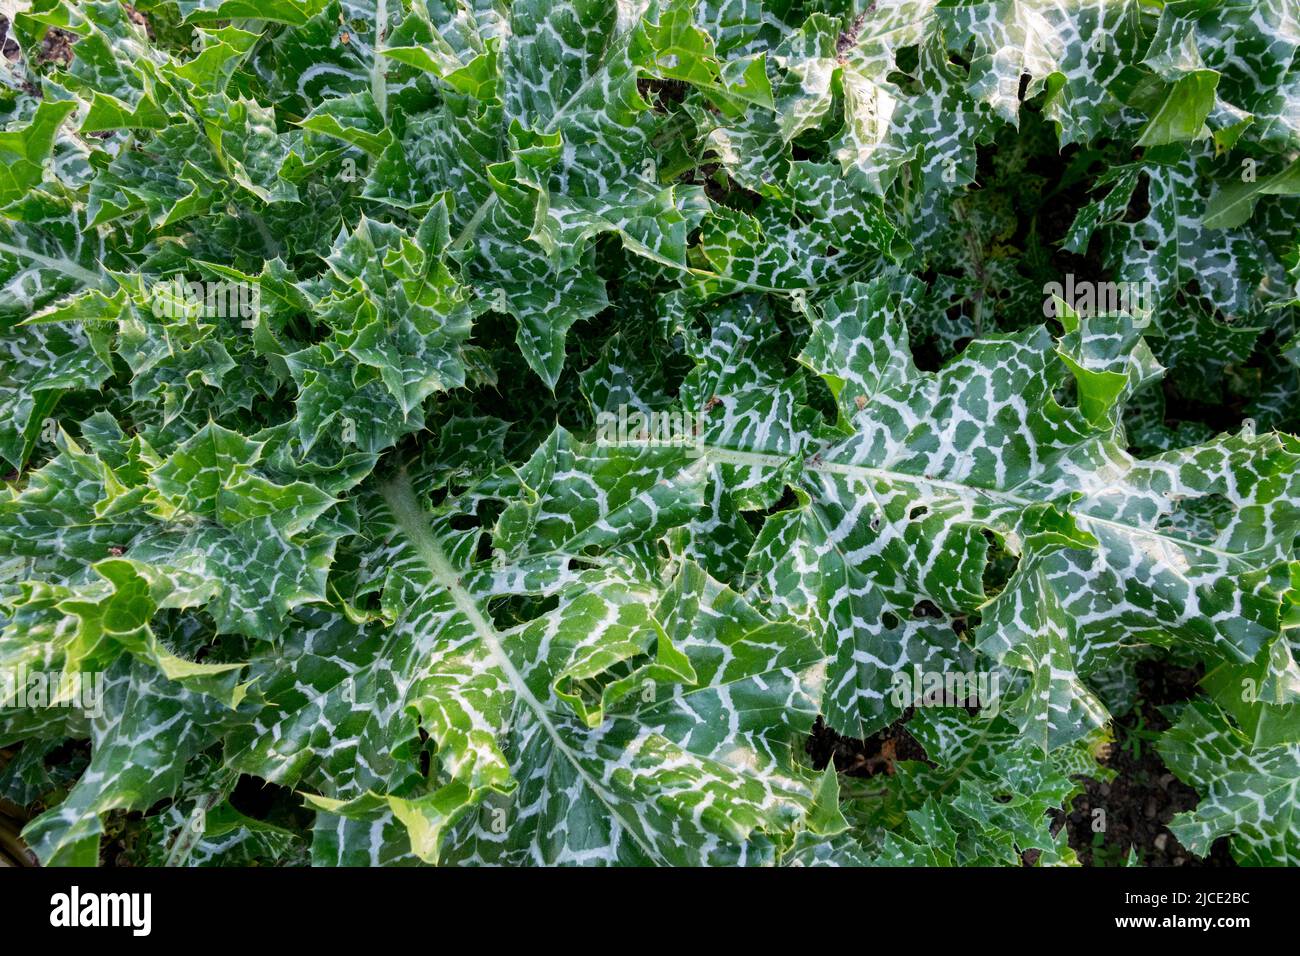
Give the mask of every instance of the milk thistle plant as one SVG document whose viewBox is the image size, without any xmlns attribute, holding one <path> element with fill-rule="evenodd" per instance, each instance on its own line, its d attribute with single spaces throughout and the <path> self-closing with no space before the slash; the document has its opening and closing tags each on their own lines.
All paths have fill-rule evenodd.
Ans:
<svg viewBox="0 0 1300 956">
<path fill-rule="evenodd" d="M 1196 793 L 1168 824 L 1185 852 L 1253 865 L 1300 864 L 1300 562 L 1300 229 L 1300 25 L 1295 0 L 342 0 L 9 0 L 0 6 L 0 459 L 0 780 L 9 852 L 50 865 L 1002 865 L 1078 863 L 1095 841 L 1066 821 L 1089 782 L 1111 778 L 1150 669 L 1190 673 L 1188 691 L 1149 710 L 1143 753 Z M 817 755 L 816 736 L 830 733 L 876 755 L 857 769 Z M 32 699 L 25 674 L 57 675 Z"/>
</svg>

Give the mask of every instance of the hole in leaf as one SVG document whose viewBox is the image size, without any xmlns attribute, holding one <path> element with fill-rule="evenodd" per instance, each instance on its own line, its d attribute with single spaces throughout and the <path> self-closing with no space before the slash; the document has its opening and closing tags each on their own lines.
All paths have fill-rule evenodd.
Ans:
<svg viewBox="0 0 1300 956">
<path fill-rule="evenodd" d="M 932 372 L 937 371 L 943 366 L 945 359 L 936 342 L 931 340 L 919 343 L 914 343 L 912 348 L 913 362 L 918 370 Z"/>
<path fill-rule="evenodd" d="M 1149 178 L 1143 173 L 1134 189 L 1122 220 L 1129 223 L 1135 223 L 1146 219 L 1150 213 L 1149 190 Z"/>
<path fill-rule="evenodd" d="M 781 512 L 791 510 L 797 505 L 798 500 L 792 489 L 788 486 L 784 486 L 781 497 L 770 507 L 761 511 L 746 511 L 742 512 L 743 517 L 756 533 L 761 529 L 766 518 Z"/>
<path fill-rule="evenodd" d="M 491 602 L 488 607 L 489 616 L 497 630 L 507 630 L 550 613 L 558 607 L 559 601 L 558 595 L 553 595 L 543 598 L 514 596 Z"/>
<path fill-rule="evenodd" d="M 291 808 L 300 802 L 291 789 L 268 782 L 258 777 L 243 774 L 239 778 L 228 800 L 233 807 L 246 816 L 259 820 L 266 820 L 281 808 Z"/>
<path fill-rule="evenodd" d="M 982 533 L 987 543 L 988 551 L 982 575 L 982 585 L 986 597 L 993 597 L 1004 589 L 1018 567 L 1019 557 L 1005 550 L 994 533 L 985 528 Z"/>
<path fill-rule="evenodd" d="M 927 599 L 924 599 L 915 605 L 912 613 L 915 618 L 927 618 L 942 619 L 944 616 L 942 611 L 932 602 Z"/>
</svg>

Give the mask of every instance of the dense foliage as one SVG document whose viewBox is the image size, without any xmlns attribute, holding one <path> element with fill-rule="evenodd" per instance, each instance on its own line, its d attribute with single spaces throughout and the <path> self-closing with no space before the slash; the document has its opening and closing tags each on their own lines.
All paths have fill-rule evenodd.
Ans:
<svg viewBox="0 0 1300 956">
<path fill-rule="evenodd" d="M 22 837 L 45 864 L 200 864 L 1040 864 L 1077 862 L 1058 819 L 1087 778 L 1104 779 L 1115 718 L 1134 707 L 1140 661 L 1195 668 L 1198 692 L 1168 709 L 1159 755 L 1201 798 L 1171 829 L 1193 854 L 1224 836 L 1241 864 L 1300 864 L 1299 446 L 1300 34 L 1295 0 L 574 0 L 21 0 L 4 8 L 0 150 L 0 453 L 10 470 L 0 500 L 0 668 L 23 677 L 0 685 L 0 796 L 29 815 Z M 804 745 L 819 716 L 842 736 L 864 739 L 900 721 L 923 752 L 865 780 L 817 768 Z M 897 692 L 931 674 L 980 676 L 955 703 Z M 41 707 L 17 698 L 39 674 L 52 674 Z"/>
</svg>

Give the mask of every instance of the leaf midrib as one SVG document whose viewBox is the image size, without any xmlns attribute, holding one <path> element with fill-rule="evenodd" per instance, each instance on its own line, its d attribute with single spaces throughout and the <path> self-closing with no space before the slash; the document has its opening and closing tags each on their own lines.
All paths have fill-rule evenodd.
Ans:
<svg viewBox="0 0 1300 956">
<path fill-rule="evenodd" d="M 523 677 L 505 651 L 495 627 L 484 615 L 473 595 L 469 593 L 430 530 L 424 510 L 420 507 L 407 477 L 403 473 L 381 485 L 381 492 L 391 511 L 398 530 L 407 537 L 430 572 L 434 584 L 443 588 L 451 595 L 457 608 L 472 625 L 475 632 L 507 679 L 517 698 L 527 706 L 551 739 L 554 747 L 570 762 L 581 779 L 638 847 L 652 860 L 663 862 L 659 854 L 645 842 L 597 782 L 581 764 L 576 755 L 561 737 L 547 710 L 532 692 Z"/>
<path fill-rule="evenodd" d="M 92 287 L 103 287 L 107 277 L 90 271 L 67 257 L 51 257 L 27 248 L 16 246 L 7 242 L 0 242 L 0 252 L 5 252 L 34 262 L 41 266 L 62 271 Z"/>
<path fill-rule="evenodd" d="M 1025 508 L 1046 503 L 1009 492 L 940 479 L 860 465 L 805 458 L 802 466 L 809 471 L 875 479 L 900 484 L 906 483 L 921 484 L 950 491 L 962 496 L 982 496 L 995 499 L 1016 507 Z M 1229 562 L 1243 561 L 1243 556 L 1202 543 L 1161 533 L 1157 530 L 1128 524 L 1067 507 L 1066 512 L 1082 521 L 1109 526 L 1127 534 L 1155 538 L 1179 546 L 1205 551 Z M 790 456 L 744 451 L 705 445 L 704 450 L 706 456 L 718 462 L 743 466 L 781 468 L 794 459 Z"/>
</svg>

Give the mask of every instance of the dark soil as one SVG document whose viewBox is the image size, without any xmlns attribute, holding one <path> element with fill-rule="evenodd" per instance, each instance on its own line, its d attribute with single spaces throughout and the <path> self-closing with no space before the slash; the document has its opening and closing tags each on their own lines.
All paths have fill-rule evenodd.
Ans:
<svg viewBox="0 0 1300 956">
<path fill-rule="evenodd" d="M 131 21 L 144 28 L 147 36 L 151 41 L 156 39 L 152 25 L 144 13 L 141 12 L 129 4 L 123 4 L 124 9 L 128 17 Z"/>
<path fill-rule="evenodd" d="M 1200 669 L 1182 668 L 1155 660 L 1139 662 L 1136 670 L 1141 695 L 1135 709 L 1116 721 L 1116 740 L 1101 763 L 1118 773 L 1109 783 L 1085 779 L 1085 792 L 1076 797 L 1068 813 L 1057 814 L 1069 830 L 1069 842 L 1085 865 L 1123 865 L 1131 847 L 1136 849 L 1142 866 L 1234 866 L 1225 836 L 1214 843 L 1208 856 L 1201 859 L 1185 849 L 1167 828 L 1174 814 L 1196 808 L 1199 798 L 1195 790 L 1178 780 L 1167 768 L 1154 746 L 1156 736 L 1171 725 L 1158 708 L 1193 697 L 1201 675 Z M 1104 810 L 1104 830 L 1093 832 L 1094 814 L 1097 809 Z"/>
<path fill-rule="evenodd" d="M 659 112 L 667 112 L 669 107 L 684 101 L 689 86 L 684 81 L 649 79 L 643 79 L 637 80 L 637 88 L 642 97 L 648 102 Z"/>
<path fill-rule="evenodd" d="M 923 749 L 904 727 L 904 723 L 911 714 L 910 708 L 903 718 L 863 740 L 843 736 L 827 726 L 819 715 L 805 744 L 805 751 L 811 756 L 815 770 L 823 770 L 833 757 L 838 772 L 857 777 L 871 777 L 881 773 L 892 775 L 896 761 L 907 760 L 929 761 Z"/>
<path fill-rule="evenodd" d="M 37 56 L 37 64 L 55 63 L 66 68 L 72 61 L 74 55 L 73 44 L 76 38 L 74 34 L 58 28 L 51 28 L 46 34 L 43 40 L 41 49 Z"/>
<path fill-rule="evenodd" d="M 16 61 L 22 52 L 16 40 L 9 34 L 9 20 L 4 15 L 0 15 L 0 52 L 8 61 Z"/>
</svg>

